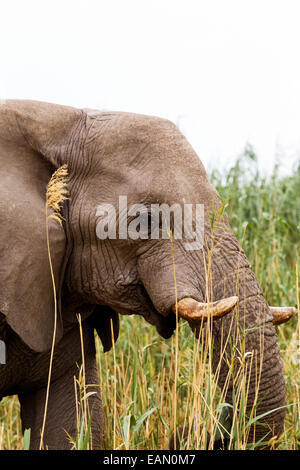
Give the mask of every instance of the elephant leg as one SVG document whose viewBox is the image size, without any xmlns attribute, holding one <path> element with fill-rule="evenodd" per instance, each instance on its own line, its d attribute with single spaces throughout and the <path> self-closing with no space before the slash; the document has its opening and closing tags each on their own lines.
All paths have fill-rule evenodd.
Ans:
<svg viewBox="0 0 300 470">
<path fill-rule="evenodd" d="M 44 444 L 43 448 L 64 450 L 72 448 L 73 444 L 68 438 L 68 434 L 75 440 L 76 434 L 80 427 L 80 421 L 82 413 L 80 413 L 81 408 L 79 403 L 79 418 L 76 411 L 76 405 L 74 377 L 78 377 L 78 367 L 75 365 L 63 375 L 51 383 L 48 404 L 47 416 L 43 440 Z M 94 385 L 99 383 L 95 356 L 86 357 L 85 372 L 86 393 L 94 392 L 88 398 L 88 420 L 91 415 L 91 422 L 90 441 L 92 449 L 100 449 L 103 431 L 103 416 L 100 386 Z M 19 396 L 23 431 L 30 428 L 31 430 L 30 449 L 39 449 L 41 432 L 43 420 L 46 391 L 46 387 Z M 77 403 L 81 399 L 77 385 Z M 92 384 L 95 386 L 88 386 Z"/>
</svg>

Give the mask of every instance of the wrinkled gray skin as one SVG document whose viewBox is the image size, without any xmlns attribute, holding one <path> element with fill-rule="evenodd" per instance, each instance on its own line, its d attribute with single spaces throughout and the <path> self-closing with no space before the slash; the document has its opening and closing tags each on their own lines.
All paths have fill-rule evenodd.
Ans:
<svg viewBox="0 0 300 470">
<path fill-rule="evenodd" d="M 81 313 L 83 318 L 86 376 L 86 383 L 99 383 L 96 366 L 93 330 L 97 329 L 106 351 L 111 347 L 110 318 L 118 337 L 118 314 L 140 314 L 166 338 L 170 337 L 175 327 L 175 316 L 170 310 L 175 301 L 171 246 L 169 240 L 99 240 L 96 235 L 96 206 L 106 202 L 118 206 L 118 195 L 128 195 L 128 206 L 134 203 L 204 204 L 206 225 L 204 255 L 202 250 L 186 251 L 182 240 L 173 240 L 178 299 L 192 297 L 199 301 L 206 301 L 206 266 L 212 235 L 209 222 L 211 209 L 220 207 L 219 197 L 207 178 L 204 168 L 195 152 L 173 123 L 160 118 L 124 113 L 83 110 L 39 102 L 10 100 L 0 106 L 0 160 L 1 175 L 0 198 L 1 255 L 0 274 L 0 337 L 7 345 L 7 364 L 0 366 L 0 396 L 18 394 L 20 400 L 23 428 L 31 428 L 31 447 L 38 448 L 43 411 L 53 326 L 54 303 L 46 245 L 45 216 L 45 197 L 46 185 L 54 171 L 64 163 L 68 164 L 70 200 L 62 208 L 65 221 L 62 227 L 54 220 L 50 221 L 51 252 L 56 282 L 59 311 L 56 349 L 44 443 L 49 448 L 69 448 L 64 429 L 75 435 L 75 405 L 73 377 L 78 375 L 78 367 L 81 363 L 80 339 L 76 313 Z M 246 335 L 245 352 L 253 352 L 257 364 L 262 364 L 259 391 L 253 365 L 248 401 L 249 408 L 258 390 L 259 414 L 285 404 L 285 387 L 276 335 L 269 309 L 247 259 L 223 216 L 220 229 L 214 231 L 214 245 L 211 268 L 213 301 L 226 296 L 239 295 L 239 305 L 233 312 L 213 324 L 214 345 L 213 366 L 218 366 L 221 347 L 229 335 L 233 336 L 237 318 L 244 329 L 262 325 Z M 95 388 L 96 393 L 90 397 L 90 406 L 93 410 L 93 448 L 100 448 L 103 424 L 99 389 Z M 280 410 L 268 415 L 264 422 L 267 426 L 256 427 L 255 438 L 256 442 L 269 431 L 269 437 L 283 432 L 284 411 Z M 223 360 L 218 382 L 222 388 L 228 371 Z M 232 389 L 226 398 L 231 401 Z"/>
</svg>

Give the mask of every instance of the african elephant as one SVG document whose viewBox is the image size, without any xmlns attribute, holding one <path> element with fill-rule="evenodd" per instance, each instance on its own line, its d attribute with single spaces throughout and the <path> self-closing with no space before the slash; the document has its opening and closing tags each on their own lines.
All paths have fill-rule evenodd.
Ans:
<svg viewBox="0 0 300 470">
<path fill-rule="evenodd" d="M 285 385 L 273 317 L 247 259 L 230 228 L 218 194 L 209 181 L 202 163 L 188 142 L 174 124 L 162 118 L 119 112 L 103 112 L 32 101 L 8 100 L 0 106 L 1 195 L 0 200 L 1 234 L 0 307 L 0 339 L 6 344 L 6 363 L 0 365 L 0 397 L 15 394 L 19 395 L 23 428 L 31 428 L 31 448 L 39 448 L 54 322 L 55 304 L 57 309 L 56 341 L 44 441 L 44 447 L 64 450 L 70 446 L 64 430 L 73 436 L 75 432 L 74 378 L 82 361 L 81 345 L 76 314 L 81 313 L 87 383 L 98 384 L 93 331 L 97 330 L 106 352 L 113 345 L 112 326 L 115 342 L 119 331 L 119 314 L 138 314 L 155 327 L 162 337 L 169 338 L 175 329 L 177 316 L 187 318 L 196 335 L 200 336 L 205 320 L 217 315 L 212 323 L 214 343 L 213 368 L 217 368 L 223 342 L 233 337 L 232 324 L 237 320 L 246 333 L 245 350 L 252 353 L 262 368 L 258 387 L 254 367 L 250 375 L 249 406 L 258 392 L 259 414 L 285 405 Z M 97 234 L 97 206 L 108 204 L 118 207 L 119 195 L 126 196 L 128 205 L 142 204 L 148 209 L 152 203 L 180 206 L 201 204 L 204 208 L 203 243 L 196 249 L 187 249 L 188 236 L 173 238 L 172 248 L 173 258 L 170 254 L 170 238 L 132 237 L 100 238 Z M 49 219 L 49 237 L 55 287 L 52 281 L 46 239 L 45 204 L 46 188 L 53 172 L 64 165 L 68 168 L 68 197 L 62 207 L 62 224 L 54 218 Z M 99 386 L 88 401 L 93 410 L 92 428 L 94 448 L 100 448 L 103 431 L 103 419 Z M 257 442 L 264 435 L 278 435 L 283 431 L 284 407 L 267 415 L 255 432 Z M 222 361 L 218 380 L 221 388 L 225 380 L 228 365 Z M 211 222 L 214 211 L 220 215 L 216 230 Z M 174 265 L 176 269 L 176 293 L 174 289 Z M 228 398 L 230 403 L 232 391 L 229 387 Z"/>
</svg>

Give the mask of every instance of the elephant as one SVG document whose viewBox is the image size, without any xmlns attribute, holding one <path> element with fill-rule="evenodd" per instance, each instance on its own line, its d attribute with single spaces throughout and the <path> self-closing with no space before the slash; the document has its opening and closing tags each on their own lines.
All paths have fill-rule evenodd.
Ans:
<svg viewBox="0 0 300 470">
<path fill-rule="evenodd" d="M 95 384 L 89 397 L 89 406 L 93 410 L 92 431 L 94 449 L 100 449 L 104 430 L 102 405 L 97 373 L 94 330 L 98 333 L 106 353 L 119 336 L 119 315 L 141 315 L 165 340 L 171 337 L 179 320 L 186 319 L 198 339 L 211 323 L 213 343 L 213 371 L 219 368 L 218 383 L 223 387 L 228 371 L 228 362 L 220 359 L 221 349 L 231 354 L 229 344 L 234 339 L 233 324 L 239 324 L 245 333 L 244 351 L 252 354 L 261 367 L 258 385 L 254 366 L 249 373 L 249 390 L 247 405 L 250 409 L 256 396 L 259 403 L 257 414 L 267 413 L 251 434 L 256 442 L 266 435 L 266 440 L 283 432 L 286 399 L 283 372 L 275 325 L 280 312 L 268 305 L 248 260 L 231 229 L 219 195 L 209 180 L 201 160 L 175 124 L 164 118 L 124 112 L 83 109 L 32 100 L 6 100 L 0 107 L 1 196 L 0 201 L 1 233 L 0 306 L 0 338 L 6 348 L 6 361 L 0 365 L 0 396 L 19 395 L 23 429 L 31 429 L 31 449 L 39 449 L 47 387 L 49 364 L 55 326 L 52 372 L 43 447 L 49 449 L 69 449 L 70 444 L 65 431 L 75 436 L 74 377 L 78 377 L 84 341 L 85 383 Z M 174 215 L 171 219 L 168 237 L 151 237 L 141 231 L 140 236 L 122 237 L 119 229 L 116 237 L 99 237 L 99 207 L 117 206 L 120 196 L 126 196 L 128 206 L 143 205 L 148 223 L 152 223 L 151 205 L 158 204 L 183 208 L 201 206 L 203 210 L 203 236 L 195 241 L 196 214 L 192 213 L 192 230 L 181 237 L 175 237 Z M 66 185 L 68 194 L 61 206 L 61 219 L 55 216 L 45 219 L 46 192 L 51 176 L 64 165 L 68 174 Z M 82 339 L 78 332 L 78 312 L 82 320 Z M 227 402 L 232 402 L 232 383 L 228 389 Z M 47 246 L 47 233 L 50 241 L 51 266 Z M 163 223 L 159 219 L 159 233 L 163 232 Z M 174 289 L 174 266 L 176 274 L 176 289 Z"/>
</svg>

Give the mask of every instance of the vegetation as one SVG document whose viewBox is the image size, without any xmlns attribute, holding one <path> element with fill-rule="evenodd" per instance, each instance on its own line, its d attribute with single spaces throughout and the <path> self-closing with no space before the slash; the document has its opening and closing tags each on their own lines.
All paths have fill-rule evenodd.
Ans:
<svg viewBox="0 0 300 470">
<path fill-rule="evenodd" d="M 219 390 L 211 371 L 210 346 L 201 347 L 195 338 L 186 322 L 180 322 L 177 331 L 168 342 L 160 338 L 154 328 L 144 322 L 140 317 L 121 317 L 121 329 L 118 341 L 109 353 L 103 354 L 100 340 L 96 338 L 99 367 L 99 382 L 102 393 L 106 426 L 104 445 L 105 449 L 168 449 L 170 435 L 176 427 L 182 425 L 188 432 L 188 437 L 183 440 L 182 447 L 202 449 L 212 448 L 213 439 L 219 436 L 226 427 L 226 415 L 225 390 Z M 250 261 L 268 302 L 272 305 L 289 305 L 299 307 L 299 288 L 298 266 L 300 242 L 300 164 L 296 166 L 291 176 L 282 177 L 278 165 L 270 177 L 264 177 L 259 173 L 253 151 L 249 146 L 244 154 L 225 175 L 214 170 L 210 178 L 224 201 L 231 225 Z M 287 404 L 285 430 L 276 443 L 281 451 L 300 449 L 299 354 L 300 324 L 296 317 L 288 323 L 277 327 L 287 389 Z M 244 405 L 247 389 L 245 370 L 249 367 L 248 362 L 241 361 L 240 372 L 234 378 L 238 384 L 233 406 L 234 423 L 229 440 L 229 448 L 234 449 L 245 449 L 250 424 L 257 419 L 254 408 L 250 414 L 245 412 Z M 0 404 L 0 449 L 28 449 L 29 432 L 23 442 L 19 414 L 19 404 L 16 397 L 5 397 Z M 84 379 L 84 369 L 74 389 L 74 405 L 77 396 L 78 436 L 69 436 L 75 449 L 93 448 L 90 421 L 85 404 L 89 391 Z M 248 447 L 255 448 L 251 443 Z"/>
</svg>

